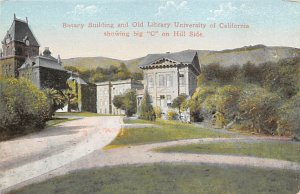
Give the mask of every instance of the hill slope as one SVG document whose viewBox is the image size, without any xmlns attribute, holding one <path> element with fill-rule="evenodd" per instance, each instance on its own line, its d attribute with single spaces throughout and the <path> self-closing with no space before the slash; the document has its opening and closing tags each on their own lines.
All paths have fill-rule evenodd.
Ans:
<svg viewBox="0 0 300 194">
<path fill-rule="evenodd" d="M 248 62 L 250 62 L 254 64 L 258 64 L 268 62 L 276 62 L 282 59 L 294 57 L 300 57 L 300 49 L 288 47 L 269 47 L 262 45 L 257 45 L 253 46 L 248 46 L 240 48 L 220 51 L 197 50 L 198 55 L 200 64 L 206 65 L 212 63 L 218 63 L 223 66 L 236 65 L 242 65 Z M 62 59 L 64 66 L 73 66 L 77 67 L 81 69 L 94 69 L 98 67 L 106 68 L 111 65 L 118 66 L 123 62 L 131 71 L 135 71 L 139 69 L 138 64 L 144 57 L 134 59 L 130 60 L 121 60 L 103 57 L 79 57 L 81 58 Z M 194 51 L 193 50 L 181 51 L 184 52 Z"/>
</svg>

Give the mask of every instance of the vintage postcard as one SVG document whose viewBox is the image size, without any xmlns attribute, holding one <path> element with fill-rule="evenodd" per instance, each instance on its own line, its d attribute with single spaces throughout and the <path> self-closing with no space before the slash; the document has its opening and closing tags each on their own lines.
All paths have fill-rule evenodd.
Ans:
<svg viewBox="0 0 300 194">
<path fill-rule="evenodd" d="M 80 194 L 84 193 L 127 194 L 257 194 L 261 193 L 300 194 L 300 0 L 0 0 L 0 193 L 48 194 L 57 193 Z"/>
</svg>

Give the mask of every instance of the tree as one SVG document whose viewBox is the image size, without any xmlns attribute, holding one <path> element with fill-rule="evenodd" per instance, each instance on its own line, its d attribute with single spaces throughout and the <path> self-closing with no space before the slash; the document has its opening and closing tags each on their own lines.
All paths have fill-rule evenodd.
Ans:
<svg viewBox="0 0 300 194">
<path fill-rule="evenodd" d="M 137 80 L 143 80 L 143 73 L 141 72 L 133 72 L 132 75 L 132 79 Z"/>
<path fill-rule="evenodd" d="M 80 97 L 80 91 L 78 87 L 79 87 L 76 81 L 74 80 L 69 80 L 68 83 L 67 82 L 69 88 L 68 89 L 63 91 L 63 93 L 67 100 L 66 99 L 68 106 L 68 112 L 71 112 L 72 108 L 73 109 L 77 110 L 78 109 L 78 105 Z"/>
<path fill-rule="evenodd" d="M 281 104 L 280 97 L 275 93 L 268 92 L 266 89 L 259 87 L 255 85 L 248 85 L 242 93 L 238 105 L 239 113 L 238 118 L 239 116 L 239 122 L 244 123 L 248 123 L 247 128 L 255 131 L 260 133 L 277 134 L 277 127 L 279 118 L 278 114 L 278 110 Z"/>
<path fill-rule="evenodd" d="M 62 109 L 65 105 L 67 101 L 67 99 L 63 92 L 58 90 L 52 89 L 45 89 L 44 92 L 47 97 L 48 101 L 50 107 L 49 116 L 52 116 L 58 109 Z"/>
<path fill-rule="evenodd" d="M 144 95 L 144 96 L 141 103 L 140 112 L 139 118 L 144 119 L 142 120 L 147 120 L 154 121 L 156 118 L 155 113 L 153 109 L 153 106 L 151 104 L 151 100 L 148 92 L 146 88 Z"/>
<path fill-rule="evenodd" d="M 50 107 L 49 106 L 46 95 L 32 84 L 29 80 L 23 79 L 19 79 L 11 78 L 9 79 L 0 79 L 0 139 L 4 139 L 8 138 L 17 134 L 23 134 L 41 129 L 45 126 L 46 121 L 50 119 L 49 114 Z"/>
<path fill-rule="evenodd" d="M 174 99 L 173 100 L 171 106 L 173 108 L 178 108 L 179 114 L 180 116 L 180 109 L 183 103 L 184 103 L 188 96 L 185 94 L 180 94 L 179 96 Z"/>
<path fill-rule="evenodd" d="M 113 100 L 113 104 L 117 109 L 121 109 L 123 104 L 123 96 L 121 95 L 117 95 L 115 96 L 114 96 Z"/>
<path fill-rule="evenodd" d="M 137 109 L 136 100 L 136 94 L 135 90 L 128 90 L 127 92 L 121 95 L 119 95 L 115 96 L 113 100 L 113 104 L 116 108 L 121 109 L 125 111 L 125 115 L 127 116 L 131 116 L 136 113 Z"/>
</svg>

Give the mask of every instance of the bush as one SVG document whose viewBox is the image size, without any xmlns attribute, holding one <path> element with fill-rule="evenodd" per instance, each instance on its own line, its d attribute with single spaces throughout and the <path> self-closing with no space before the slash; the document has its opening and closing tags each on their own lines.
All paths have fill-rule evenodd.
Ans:
<svg viewBox="0 0 300 194">
<path fill-rule="evenodd" d="M 136 113 L 137 109 L 136 98 L 136 94 L 135 90 L 128 90 L 127 92 L 121 95 L 114 96 L 113 103 L 116 108 L 121 109 L 125 111 L 125 115 L 127 116 L 131 116 Z"/>
<path fill-rule="evenodd" d="M 277 133 L 280 135 L 289 135 L 294 134 L 295 137 L 300 140 L 300 92 L 298 92 L 298 94 L 291 99 L 282 104 L 278 111 L 279 113 L 279 118 L 278 122 Z"/>
<path fill-rule="evenodd" d="M 212 118 L 212 114 L 216 111 L 214 110 L 215 108 L 214 103 L 212 103 L 212 101 L 214 98 L 215 92 L 215 88 L 213 87 L 205 86 L 201 86 L 196 89 L 196 91 L 191 98 L 185 105 L 185 109 L 187 109 L 188 106 L 190 109 L 190 111 L 193 118 L 193 120 L 197 120 L 210 119 Z"/>
<path fill-rule="evenodd" d="M 146 89 L 141 103 L 140 112 L 139 118 L 144 120 L 148 120 L 153 121 L 156 119 L 156 116 L 152 106 L 151 103 L 150 97 L 147 91 Z"/>
<path fill-rule="evenodd" d="M 173 110 L 169 110 L 167 113 L 167 116 L 168 120 L 177 120 L 178 118 L 178 113 L 177 112 Z"/>
<path fill-rule="evenodd" d="M 162 114 L 160 107 L 154 107 L 154 110 L 156 118 L 161 118 L 162 117 L 161 113 Z"/>
<path fill-rule="evenodd" d="M 49 117 L 52 117 L 54 113 L 58 110 L 63 108 L 65 105 L 67 101 L 67 99 L 63 92 L 58 90 L 52 89 L 45 89 L 44 92 L 47 98 L 50 109 L 49 112 Z"/>
<path fill-rule="evenodd" d="M 271 93 L 264 89 L 255 85 L 251 85 L 242 92 L 241 97 L 239 101 L 239 118 L 240 122 L 246 121 L 247 122 L 251 122 L 250 130 L 253 130 L 260 133 L 277 134 L 277 125 L 278 117 L 277 110 L 280 105 L 280 97 L 273 93 Z"/>
<path fill-rule="evenodd" d="M 174 99 L 173 100 L 171 106 L 173 108 L 178 108 L 180 114 L 180 110 L 183 104 L 186 100 L 188 97 L 186 94 L 180 94 L 179 96 Z"/>
<path fill-rule="evenodd" d="M 238 105 L 237 101 L 238 101 L 240 96 L 241 90 L 239 87 L 230 85 L 225 85 L 227 86 L 222 87 L 217 90 L 217 92 L 214 97 L 214 101 L 210 104 L 215 104 L 216 114 L 218 115 L 215 115 L 216 123 L 218 127 L 223 127 L 229 123 L 231 121 L 235 119 L 235 118 L 238 114 Z"/>
<path fill-rule="evenodd" d="M 49 113 L 50 107 L 48 103 L 46 95 L 32 84 L 30 81 L 23 79 L 13 79 L 0 79 L 0 133 L 0 137 L 2 140 L 21 134 L 23 134 L 41 129 L 45 126 L 45 122 L 49 119 Z"/>
</svg>

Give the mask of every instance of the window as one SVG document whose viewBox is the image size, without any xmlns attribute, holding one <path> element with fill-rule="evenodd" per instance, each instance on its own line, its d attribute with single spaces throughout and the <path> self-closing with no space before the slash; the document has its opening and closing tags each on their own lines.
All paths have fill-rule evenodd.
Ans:
<svg viewBox="0 0 300 194">
<path fill-rule="evenodd" d="M 173 85 L 173 78 L 172 74 L 167 74 L 167 82 L 166 83 L 167 87 L 172 87 Z"/>
<path fill-rule="evenodd" d="M 165 75 L 159 75 L 159 86 L 161 87 L 165 87 L 166 86 L 166 82 Z"/>
<path fill-rule="evenodd" d="M 171 95 L 168 95 L 166 96 L 167 100 L 167 106 L 170 107 L 172 103 L 171 99 Z"/>
<path fill-rule="evenodd" d="M 185 85 L 185 79 L 184 74 L 180 74 L 179 77 L 179 84 L 181 85 Z"/>
<path fill-rule="evenodd" d="M 153 88 L 154 86 L 153 76 L 151 75 L 149 75 L 148 78 L 148 86 L 149 88 Z"/>
</svg>

